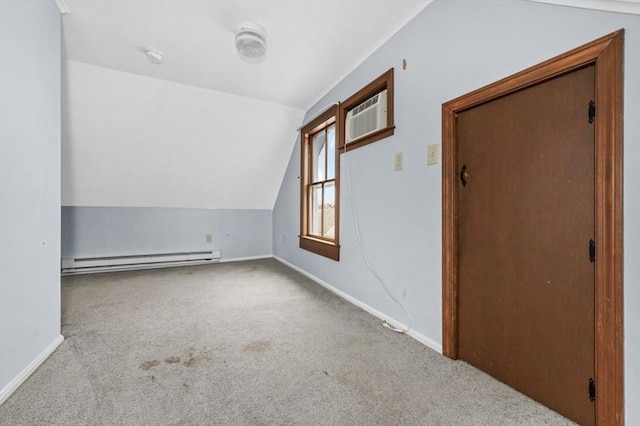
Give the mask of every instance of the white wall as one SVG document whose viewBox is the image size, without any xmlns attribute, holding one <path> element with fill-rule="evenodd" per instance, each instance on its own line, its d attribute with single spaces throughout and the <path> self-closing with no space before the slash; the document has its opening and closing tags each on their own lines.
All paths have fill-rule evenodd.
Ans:
<svg viewBox="0 0 640 426">
<path fill-rule="evenodd" d="M 296 130 L 305 112 L 301 110 L 206 89 L 122 72 L 74 61 L 65 61 L 63 83 L 62 204 L 68 206 L 183 207 L 215 209 L 272 209 L 296 135 Z"/>
<path fill-rule="evenodd" d="M 53 1 L 15 1 L 1 0 L 0 5 L 0 404 L 15 388 L 60 342 L 60 199 L 60 13 Z"/>
<path fill-rule="evenodd" d="M 225 261 L 256 257 L 272 256 L 272 210 L 206 209 L 139 207 L 76 207 L 64 206 L 62 210 L 62 258 L 92 257 L 197 251 L 217 249 L 221 251 L 221 261 Z M 208 243 L 205 235 L 212 235 L 212 241 Z"/>
<path fill-rule="evenodd" d="M 442 342 L 442 274 L 441 165 L 426 166 L 426 146 L 441 142 L 441 105 L 445 102 L 617 30 L 625 27 L 624 184 L 625 368 L 626 424 L 640 424 L 640 266 L 640 137 L 640 22 L 639 16 L 580 9 L 523 1 L 480 0 L 476 1 L 436 0 L 315 105 L 306 115 L 307 120 L 329 103 L 345 99 L 390 67 L 395 67 L 395 136 L 341 155 L 341 261 L 335 262 L 298 248 L 299 218 L 299 142 L 292 155 L 274 209 L 274 254 L 329 284 L 361 303 L 403 324 L 409 321 L 367 268 L 355 237 L 353 214 L 357 218 L 364 246 L 371 262 L 393 295 L 406 305 L 415 336 L 439 350 Z M 404 171 L 394 172 L 394 155 L 398 152 L 404 152 Z M 402 69 L 403 58 L 407 60 L 407 70 Z M 349 198 L 348 181 L 354 198 Z"/>
<path fill-rule="evenodd" d="M 272 255 L 271 212 L 304 111 L 267 102 L 67 60 L 63 62 L 62 183 L 63 225 L 63 257 L 122 255 L 171 252 L 197 249 L 221 249 L 222 260 Z M 214 240 L 210 245 L 205 242 L 205 234 L 213 234 Z"/>
</svg>

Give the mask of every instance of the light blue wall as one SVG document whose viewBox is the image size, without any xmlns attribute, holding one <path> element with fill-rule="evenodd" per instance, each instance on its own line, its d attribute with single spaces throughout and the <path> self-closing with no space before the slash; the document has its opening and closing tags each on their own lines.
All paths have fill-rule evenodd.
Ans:
<svg viewBox="0 0 640 426">
<path fill-rule="evenodd" d="M 603 12 L 523 1 L 479 0 L 474 1 L 436 0 L 308 111 L 307 120 L 330 103 L 343 100 L 391 67 L 395 67 L 395 135 L 341 156 L 341 261 L 336 263 L 298 248 L 299 220 L 299 141 L 293 152 L 274 209 L 274 254 L 322 280 L 364 304 L 404 324 L 408 322 L 401 309 L 387 294 L 366 266 L 356 240 L 353 215 L 357 218 L 364 247 L 371 263 L 393 295 L 406 305 L 414 332 L 425 340 L 441 345 L 442 266 L 441 165 L 426 166 L 427 145 L 441 142 L 441 105 L 445 102 L 625 27 L 624 182 L 625 368 L 626 424 L 640 424 L 640 253 L 640 119 L 640 16 Z M 394 155 L 398 152 L 404 152 L 404 171 L 394 172 Z M 407 70 L 402 69 L 403 58 L 407 60 Z M 352 199 L 347 188 L 350 181 Z"/>
<path fill-rule="evenodd" d="M 53 1 L 11 1 L 1 0 L 0 5 L 0 403 L 15 387 L 16 383 L 25 377 L 40 355 L 45 356 L 60 339 L 60 97 L 60 13 Z"/>
<path fill-rule="evenodd" d="M 251 257 L 270 256 L 272 252 L 272 212 L 268 210 L 215 210 L 187 208 L 133 207 L 83 207 L 63 206 L 62 211 L 62 258 L 163 253 L 217 249 L 221 250 L 222 261 Z M 212 244 L 206 242 L 206 234 L 211 234 L 213 238 Z"/>
</svg>

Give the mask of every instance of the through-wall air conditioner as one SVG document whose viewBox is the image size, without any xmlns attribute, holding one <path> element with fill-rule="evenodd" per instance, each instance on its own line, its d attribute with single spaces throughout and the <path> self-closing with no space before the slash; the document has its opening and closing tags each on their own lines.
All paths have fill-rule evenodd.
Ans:
<svg viewBox="0 0 640 426">
<path fill-rule="evenodd" d="M 345 127 L 345 143 L 349 143 L 353 141 L 376 131 L 383 129 L 387 126 L 387 90 L 385 89 L 353 108 L 347 113 Z"/>
</svg>

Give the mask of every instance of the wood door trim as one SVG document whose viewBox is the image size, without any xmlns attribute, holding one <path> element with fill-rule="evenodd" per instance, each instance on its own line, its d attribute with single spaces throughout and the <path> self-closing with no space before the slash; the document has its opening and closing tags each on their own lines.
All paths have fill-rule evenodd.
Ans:
<svg viewBox="0 0 640 426">
<path fill-rule="evenodd" d="M 622 200 L 623 196 L 622 166 L 623 118 L 623 46 L 624 30 L 622 29 L 518 73 L 450 101 L 442 105 L 443 163 L 443 354 L 455 360 L 458 356 L 458 232 L 457 228 L 458 206 L 456 189 L 458 184 L 456 122 L 457 113 L 593 63 L 596 69 L 595 98 L 597 111 L 595 125 L 595 239 L 596 243 L 595 288 L 595 379 L 597 388 L 596 409 L 596 425 L 620 425 L 624 424 L 623 387 L 623 222 Z"/>
</svg>

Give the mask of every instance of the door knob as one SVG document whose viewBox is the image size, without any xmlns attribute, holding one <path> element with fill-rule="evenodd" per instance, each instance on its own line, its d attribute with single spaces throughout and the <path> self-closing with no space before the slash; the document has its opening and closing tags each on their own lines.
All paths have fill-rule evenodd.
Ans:
<svg viewBox="0 0 640 426">
<path fill-rule="evenodd" d="M 469 173 L 467 172 L 467 168 L 466 164 L 463 164 L 460 174 L 460 179 L 462 183 L 463 186 L 466 186 L 468 178 L 469 178 Z"/>
</svg>

